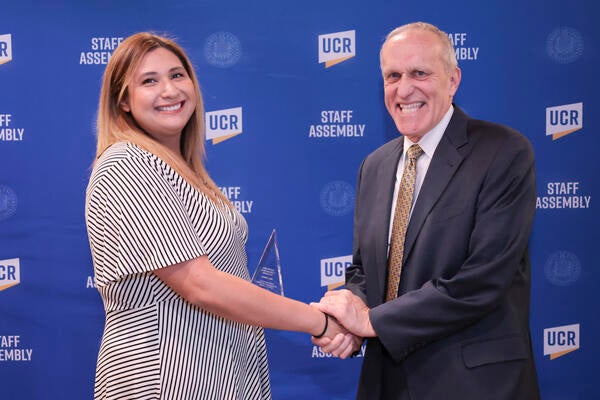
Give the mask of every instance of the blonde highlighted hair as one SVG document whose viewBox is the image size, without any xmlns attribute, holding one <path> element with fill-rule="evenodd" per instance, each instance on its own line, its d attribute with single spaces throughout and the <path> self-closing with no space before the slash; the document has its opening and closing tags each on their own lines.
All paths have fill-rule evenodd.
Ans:
<svg viewBox="0 0 600 400">
<path fill-rule="evenodd" d="M 96 159 L 111 145 L 118 142 L 131 142 L 156 155 L 168 164 L 187 181 L 204 193 L 217 204 L 232 205 L 211 179 L 204 165 L 205 154 L 204 141 L 204 108 L 199 86 L 192 64 L 182 48 L 169 38 L 148 32 L 140 32 L 126 38 L 116 49 L 110 59 L 104 72 L 98 110 L 97 127 L 97 144 Z M 182 131 L 180 143 L 180 154 L 175 154 L 143 131 L 136 122 L 132 115 L 121 108 L 122 102 L 127 99 L 129 85 L 131 84 L 134 73 L 140 65 L 145 55 L 158 48 L 163 48 L 170 51 L 177 56 L 193 83 L 196 97 L 196 108 Z"/>
</svg>

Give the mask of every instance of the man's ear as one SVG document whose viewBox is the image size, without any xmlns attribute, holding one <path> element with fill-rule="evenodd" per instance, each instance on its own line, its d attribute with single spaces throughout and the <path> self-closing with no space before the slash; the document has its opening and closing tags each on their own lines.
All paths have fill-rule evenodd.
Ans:
<svg viewBox="0 0 600 400">
<path fill-rule="evenodd" d="M 459 67 L 456 67 L 452 74 L 450 76 L 450 85 L 451 83 L 450 91 L 451 91 L 450 95 L 453 96 L 456 92 L 459 86 L 461 79 L 461 71 Z"/>
<path fill-rule="evenodd" d="M 121 100 L 120 105 L 120 107 L 123 111 L 128 112 L 132 111 L 129 105 L 128 97 L 126 96 Z"/>
</svg>

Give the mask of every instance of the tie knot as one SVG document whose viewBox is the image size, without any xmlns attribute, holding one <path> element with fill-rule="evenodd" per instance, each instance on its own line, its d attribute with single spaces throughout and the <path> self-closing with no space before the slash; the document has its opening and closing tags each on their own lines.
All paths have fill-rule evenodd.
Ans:
<svg viewBox="0 0 600 400">
<path fill-rule="evenodd" d="M 417 144 L 415 144 L 410 146 L 407 152 L 407 157 L 411 160 L 415 161 L 414 160 L 418 159 L 423 152 L 422 148 Z"/>
</svg>

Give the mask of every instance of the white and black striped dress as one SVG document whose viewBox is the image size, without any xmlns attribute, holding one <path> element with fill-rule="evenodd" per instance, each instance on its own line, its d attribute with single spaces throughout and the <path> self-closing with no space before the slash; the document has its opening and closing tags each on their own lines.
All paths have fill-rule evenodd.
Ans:
<svg viewBox="0 0 600 400">
<path fill-rule="evenodd" d="M 95 390 L 95 399 L 166 399 L 173 400 L 196 399 L 270 399 L 271 395 L 263 330 L 216 316 L 188 303 L 157 278 L 151 271 L 207 254 L 215 268 L 249 280 L 246 254 L 247 224 L 242 215 L 228 208 L 218 207 L 159 158 L 135 145 L 122 142 L 109 147 L 96 163 L 87 189 L 86 218 L 97 286 L 103 300 L 106 314 L 105 327 L 97 363 Z"/>
</svg>

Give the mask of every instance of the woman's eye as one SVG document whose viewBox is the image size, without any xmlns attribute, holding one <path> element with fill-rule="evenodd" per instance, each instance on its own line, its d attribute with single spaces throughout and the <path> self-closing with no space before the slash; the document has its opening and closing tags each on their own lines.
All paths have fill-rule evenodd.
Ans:
<svg viewBox="0 0 600 400">
<path fill-rule="evenodd" d="M 151 78 L 147 78 L 142 81 L 142 85 L 148 85 L 153 84 L 157 81 L 155 79 Z"/>
</svg>

